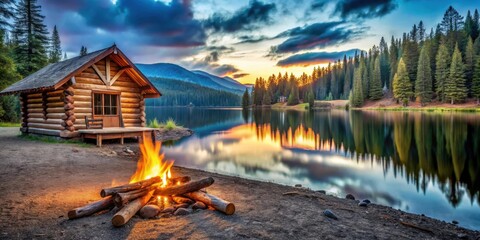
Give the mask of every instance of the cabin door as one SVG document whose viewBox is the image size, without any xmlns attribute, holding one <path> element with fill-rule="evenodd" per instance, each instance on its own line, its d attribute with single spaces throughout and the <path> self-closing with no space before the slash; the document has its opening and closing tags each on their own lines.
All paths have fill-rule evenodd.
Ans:
<svg viewBox="0 0 480 240">
<path fill-rule="evenodd" d="M 120 116 L 119 111 L 120 93 L 111 93 L 93 92 L 93 119 L 103 119 L 103 127 L 120 127 Z"/>
</svg>

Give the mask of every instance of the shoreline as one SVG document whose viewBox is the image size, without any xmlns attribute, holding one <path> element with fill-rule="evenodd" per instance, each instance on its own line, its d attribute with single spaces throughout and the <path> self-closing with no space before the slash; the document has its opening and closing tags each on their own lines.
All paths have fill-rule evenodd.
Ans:
<svg viewBox="0 0 480 240">
<path fill-rule="evenodd" d="M 209 187 L 209 192 L 237 204 L 237 212 L 230 217 L 211 210 L 200 211 L 186 216 L 145 220 L 135 216 L 124 228 L 113 228 L 108 224 L 115 211 L 76 220 L 66 220 L 66 211 L 95 200 L 99 198 L 98 189 L 127 181 L 136 167 L 138 155 L 138 146 L 135 141 L 125 145 L 107 144 L 102 148 L 38 142 L 25 140 L 16 136 L 18 130 L 14 128 L 0 128 L 0 144 L 6 147 L 0 152 L 0 180 L 4 183 L 0 189 L 0 206 L 5 206 L 0 209 L 0 238 L 16 239 L 21 238 L 78 238 L 82 239 L 95 238 L 129 238 L 133 239 L 156 238 L 217 238 L 228 239 L 242 237 L 253 238 L 288 239 L 296 238 L 309 239 L 327 238 L 367 239 L 378 238 L 382 239 L 393 238 L 411 239 L 426 238 L 451 239 L 462 238 L 475 239 L 480 237 L 480 232 L 463 228 L 454 224 L 445 222 L 420 215 L 408 213 L 373 203 L 361 208 L 356 201 L 337 197 L 299 187 L 288 186 L 174 166 L 173 171 L 174 176 L 188 175 L 195 179 L 211 176 L 215 179 L 215 184 Z M 322 212 L 327 209 L 331 210 L 338 218 L 338 221 L 327 217 Z M 69 158 L 54 153 L 59 151 L 70 152 Z M 135 154 L 124 154 L 125 148 L 130 148 Z M 17 146 L 21 146 L 30 150 L 17 150 Z"/>
</svg>

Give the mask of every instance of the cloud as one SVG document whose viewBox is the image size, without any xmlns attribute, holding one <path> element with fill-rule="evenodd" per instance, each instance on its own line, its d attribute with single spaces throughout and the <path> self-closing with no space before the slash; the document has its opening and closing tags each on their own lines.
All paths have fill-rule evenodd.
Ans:
<svg viewBox="0 0 480 240">
<path fill-rule="evenodd" d="M 360 38 L 361 34 L 367 30 L 363 27 L 352 27 L 351 24 L 341 21 L 337 21 L 335 22 L 328 22 L 316 23 L 302 27 L 298 27 L 290 29 L 279 34 L 276 38 L 285 37 L 289 37 L 285 41 L 278 45 L 272 47 L 268 56 L 276 56 L 287 53 L 293 53 L 305 50 L 328 47 L 337 45 L 356 39 Z"/>
<path fill-rule="evenodd" d="M 231 76 L 235 79 L 244 77 L 250 75 L 249 73 L 236 73 L 238 74 L 234 74 Z"/>
<path fill-rule="evenodd" d="M 240 71 L 236 66 L 229 64 L 222 64 L 218 63 L 220 57 L 222 53 L 222 51 L 215 50 L 208 53 L 204 58 L 198 59 L 194 59 L 191 61 L 185 61 L 181 64 L 190 69 L 200 69 L 216 75 L 223 76 L 230 75 Z M 224 48 L 212 47 L 208 47 L 211 49 L 222 49 Z"/>
<path fill-rule="evenodd" d="M 354 56 L 355 52 L 359 52 L 362 50 L 356 49 L 350 49 L 350 50 L 335 52 L 311 52 L 293 55 L 282 60 L 278 61 L 276 65 L 281 67 L 300 66 L 306 67 L 307 66 L 312 65 L 332 62 L 342 58 L 346 55 L 347 57 Z"/>
<path fill-rule="evenodd" d="M 235 51 L 236 50 L 232 47 L 222 46 L 209 46 L 205 48 L 208 51 L 215 51 L 223 53 L 231 53 Z"/>
<path fill-rule="evenodd" d="M 247 7 L 242 8 L 230 15 L 223 14 L 219 13 L 215 13 L 209 18 L 204 21 L 205 28 L 217 33 L 233 33 L 241 31 L 248 31 L 253 30 L 272 22 L 273 21 L 271 16 L 276 10 L 276 5 L 273 3 L 264 3 L 257 0 L 252 0 Z"/>
<path fill-rule="evenodd" d="M 266 40 L 270 40 L 273 38 L 263 35 L 258 36 L 248 35 L 241 35 L 243 36 L 239 36 L 238 38 L 240 41 L 234 44 L 256 43 L 261 42 Z"/>
<path fill-rule="evenodd" d="M 361 18 L 363 19 L 381 17 L 391 12 L 397 8 L 397 5 L 394 0 L 340 0 L 335 7 L 334 14 L 337 14 L 344 19 L 349 18 L 353 19 L 357 18 Z"/>
<path fill-rule="evenodd" d="M 51 21 L 56 18 L 55 24 L 58 24 L 60 29 L 78 29 L 87 30 L 94 33 L 107 35 L 126 36 L 133 38 L 138 44 L 161 47 L 193 47 L 205 45 L 207 36 L 200 20 L 194 19 L 191 2 L 188 0 L 173 0 L 167 3 L 161 1 L 143 0 L 117 0 L 115 4 L 110 0 L 89 0 L 77 1 L 43 0 L 43 5 L 47 12 L 47 21 Z M 75 14 L 78 18 L 77 24 L 69 25 L 57 20 L 66 19 Z"/>
</svg>

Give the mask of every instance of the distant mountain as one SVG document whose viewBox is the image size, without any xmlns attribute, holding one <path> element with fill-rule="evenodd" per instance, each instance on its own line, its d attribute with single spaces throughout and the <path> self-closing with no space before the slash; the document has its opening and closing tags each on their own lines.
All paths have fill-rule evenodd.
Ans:
<svg viewBox="0 0 480 240">
<path fill-rule="evenodd" d="M 237 94 L 242 94 L 245 90 L 246 86 L 230 78 L 223 78 L 201 71 L 190 71 L 180 66 L 174 64 L 168 63 L 156 63 L 154 64 L 136 64 L 140 71 L 142 71 L 147 77 L 152 78 L 161 78 L 178 80 L 199 85 L 205 87 Z"/>
<path fill-rule="evenodd" d="M 202 86 L 197 84 L 179 80 L 163 78 L 150 77 L 150 81 L 161 91 L 162 97 L 159 98 L 147 99 L 146 104 L 149 106 L 187 106 L 191 105 L 198 106 L 240 106 L 241 102 L 241 96 L 237 94 Z"/>
<path fill-rule="evenodd" d="M 246 86 L 233 79 L 229 77 L 224 77 L 222 78 L 208 73 L 203 71 L 197 70 L 192 71 L 192 72 L 198 75 L 199 75 L 210 78 L 213 81 L 223 86 L 223 87 L 231 89 L 235 91 L 241 91 L 243 94 L 243 91 L 245 91 Z"/>
</svg>

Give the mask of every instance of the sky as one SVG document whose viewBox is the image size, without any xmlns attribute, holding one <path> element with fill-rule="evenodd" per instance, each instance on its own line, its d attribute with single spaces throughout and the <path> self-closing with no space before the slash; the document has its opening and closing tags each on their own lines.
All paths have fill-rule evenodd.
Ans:
<svg viewBox="0 0 480 240">
<path fill-rule="evenodd" d="M 357 50 L 367 50 L 378 43 L 383 35 L 389 44 L 392 35 L 398 38 L 422 19 L 428 32 L 440 22 L 446 9 L 451 5 L 465 17 L 467 11 L 480 7 L 480 0 L 459 0 L 455 1 L 435 0 L 234 0 L 38 0 L 45 18 L 45 22 L 50 31 L 56 25 L 60 35 L 63 49 L 69 58 L 79 55 L 81 46 L 86 46 L 90 52 L 116 44 L 135 63 L 154 63 L 165 62 L 177 64 L 191 70 L 202 70 L 221 76 L 229 76 L 243 83 L 253 83 L 257 77 L 267 77 L 272 74 L 288 72 L 298 76 L 303 72 L 310 74 L 315 66 L 323 65 L 341 58 L 345 55 L 350 56 Z"/>
</svg>

